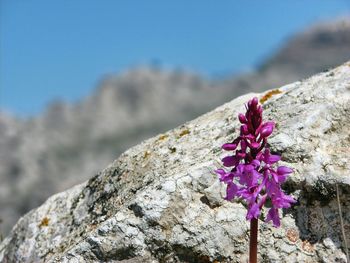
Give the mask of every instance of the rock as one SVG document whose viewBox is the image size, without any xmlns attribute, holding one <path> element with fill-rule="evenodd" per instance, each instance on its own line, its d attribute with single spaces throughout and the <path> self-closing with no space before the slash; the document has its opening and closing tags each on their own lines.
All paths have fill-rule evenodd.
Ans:
<svg viewBox="0 0 350 263">
<path fill-rule="evenodd" d="M 230 74 L 214 79 L 185 70 L 168 70 L 162 67 L 142 66 L 102 77 L 94 91 L 86 97 L 74 103 L 58 101 L 49 104 L 46 110 L 29 118 L 18 117 L 6 114 L 0 110 L 0 233 L 7 235 L 17 220 L 25 213 L 41 204 L 52 194 L 65 190 L 88 179 L 112 161 L 122 152 L 145 139 L 166 131 L 198 116 L 226 102 L 230 99 L 249 92 L 260 92 L 286 84 L 312 75 L 345 62 L 350 52 L 350 15 L 311 26 L 289 37 L 279 50 L 274 50 L 261 65 L 239 74 Z M 171 147 L 170 151 L 177 151 L 176 147 Z M 288 142 L 281 138 L 284 143 Z"/>
<path fill-rule="evenodd" d="M 224 190 L 213 171 L 224 154 L 219 147 L 236 136 L 238 127 L 237 114 L 244 111 L 244 103 L 255 94 L 246 94 L 198 118 L 162 135 L 149 139 L 125 152 L 108 167 L 85 183 L 51 197 L 41 206 L 22 217 L 0 246 L 0 262 L 91 262 L 95 261 L 132 262 L 240 262 L 248 257 L 249 224 L 245 219 L 246 210 L 242 203 L 222 201 Z M 350 143 L 350 62 L 339 67 L 317 75 L 309 79 L 280 88 L 281 93 L 273 96 L 264 103 L 264 118 L 276 121 L 278 125 L 270 141 L 272 151 L 282 153 L 282 162 L 294 168 L 295 172 L 285 184 L 285 190 L 297 198 L 298 202 L 292 209 L 284 210 L 281 228 L 276 229 L 272 225 L 261 222 L 259 230 L 259 262 L 346 262 L 344 243 L 342 239 L 335 186 L 339 185 L 345 232 L 350 232 L 350 159 L 349 155 Z M 257 94 L 260 98 L 267 94 Z M 350 244 L 349 234 L 346 242 Z"/>
</svg>

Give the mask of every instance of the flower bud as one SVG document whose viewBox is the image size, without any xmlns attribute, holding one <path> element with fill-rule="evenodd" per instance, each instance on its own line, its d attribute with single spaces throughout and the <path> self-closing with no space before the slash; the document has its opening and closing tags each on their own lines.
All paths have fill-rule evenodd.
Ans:
<svg viewBox="0 0 350 263">
<path fill-rule="evenodd" d="M 244 114 L 240 113 L 238 116 L 240 122 L 243 124 L 247 123 L 247 120 Z"/>
<path fill-rule="evenodd" d="M 251 104 L 252 107 L 256 107 L 254 106 L 258 105 L 258 99 L 259 98 L 255 97 L 250 101 L 252 101 Z"/>
<path fill-rule="evenodd" d="M 237 156 L 227 156 L 222 159 L 223 165 L 227 167 L 231 167 L 237 165 L 237 164 L 239 160 L 235 157 Z"/>
<path fill-rule="evenodd" d="M 260 104 L 257 108 L 257 111 L 259 115 L 261 115 L 263 111 L 262 107 Z"/>
<path fill-rule="evenodd" d="M 261 129 L 260 134 L 263 138 L 265 138 L 269 136 L 273 132 L 274 126 L 275 125 L 274 122 L 267 122 L 265 123 L 264 123 Z"/>
<path fill-rule="evenodd" d="M 248 126 L 246 125 L 242 125 L 241 128 L 241 133 L 242 135 L 246 135 L 249 134 Z"/>
<path fill-rule="evenodd" d="M 285 166 L 279 166 L 277 169 L 277 173 L 278 175 L 282 175 L 289 174 L 293 172 L 293 169 L 290 168 Z"/>
<path fill-rule="evenodd" d="M 237 144 L 233 143 L 227 143 L 222 145 L 222 149 L 229 151 L 234 150 L 237 148 Z"/>
</svg>

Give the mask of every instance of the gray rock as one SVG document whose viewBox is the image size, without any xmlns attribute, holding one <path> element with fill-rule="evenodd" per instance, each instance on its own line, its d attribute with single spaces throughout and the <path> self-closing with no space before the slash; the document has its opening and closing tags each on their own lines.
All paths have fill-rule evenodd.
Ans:
<svg viewBox="0 0 350 263">
<path fill-rule="evenodd" d="M 211 110 L 233 98 L 249 92 L 260 92 L 287 84 L 312 75 L 345 62 L 350 56 L 350 15 L 314 25 L 289 37 L 279 50 L 273 51 L 262 64 L 240 74 L 230 74 L 214 79 L 184 70 L 167 70 L 161 67 L 142 66 L 122 72 L 105 76 L 99 82 L 94 92 L 78 102 L 72 104 L 64 101 L 58 101 L 49 104 L 47 110 L 29 118 L 20 118 L 0 112 L 0 233 L 7 235 L 15 223 L 23 214 L 40 205 L 51 195 L 65 190 L 88 179 L 112 161 L 121 153 L 145 139 L 166 131 Z M 169 149 L 163 149 L 164 155 L 180 149 L 173 147 Z M 311 97 L 305 96 L 304 101 Z"/>
<path fill-rule="evenodd" d="M 226 262 L 241 262 L 247 259 L 249 232 L 249 225 L 245 218 L 246 210 L 240 202 L 228 202 L 221 200 L 224 189 L 213 172 L 223 154 L 219 146 L 237 136 L 239 124 L 236 118 L 237 114 L 244 111 L 244 103 L 254 95 L 247 94 L 171 131 L 143 142 L 127 151 L 100 173 L 85 183 L 51 197 L 41 206 L 21 218 L 8 236 L 0 245 L 0 260 L 4 262 Z M 319 74 L 309 79 L 280 88 L 281 94 L 274 95 L 264 103 L 264 118 L 274 120 L 279 124 L 270 141 L 271 150 L 282 154 L 284 163 L 294 168 L 295 172 L 285 184 L 285 190 L 298 198 L 298 203 L 293 208 L 283 211 L 282 227 L 277 229 L 269 224 L 260 223 L 259 242 L 259 262 L 346 262 L 340 227 L 340 220 L 334 186 L 339 185 L 346 234 L 350 229 L 350 182 L 349 178 L 350 160 L 349 154 L 350 144 L 350 62 L 332 70 Z M 350 244 L 349 234 L 346 241 Z M 260 98 L 265 94 L 257 94 Z"/>
</svg>

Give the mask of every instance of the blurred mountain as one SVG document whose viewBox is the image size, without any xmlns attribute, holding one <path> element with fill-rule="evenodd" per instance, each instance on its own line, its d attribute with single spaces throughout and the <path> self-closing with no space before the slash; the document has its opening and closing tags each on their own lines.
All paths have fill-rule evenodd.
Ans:
<svg viewBox="0 0 350 263">
<path fill-rule="evenodd" d="M 267 89 L 276 88 L 284 84 L 300 79 L 342 63 L 350 59 L 350 18 L 344 18 L 331 22 L 319 24 L 291 38 L 284 47 L 270 57 L 253 72 L 214 81 L 186 71 L 167 71 L 154 67 L 141 67 L 116 75 L 105 76 L 93 94 L 80 102 L 73 105 L 58 101 L 53 103 L 39 116 L 24 120 L 4 113 L 0 113 L 0 223 L 0 232 L 7 233 L 11 227 L 22 214 L 39 205 L 49 196 L 87 179 L 86 175 L 92 176 L 117 157 L 120 153 L 146 138 L 174 127 L 242 94 L 253 91 L 260 92 Z"/>
<path fill-rule="evenodd" d="M 323 22 L 315 25 L 305 31 L 298 34 L 287 39 L 286 43 L 277 53 L 273 54 L 265 61 L 258 66 L 256 71 L 229 79 L 225 81 L 227 86 L 232 86 L 234 91 L 239 87 L 251 91 L 271 89 L 298 80 L 302 79 L 335 66 L 339 63 L 345 62 L 350 56 L 350 17 L 344 17 L 330 22 Z"/>
</svg>

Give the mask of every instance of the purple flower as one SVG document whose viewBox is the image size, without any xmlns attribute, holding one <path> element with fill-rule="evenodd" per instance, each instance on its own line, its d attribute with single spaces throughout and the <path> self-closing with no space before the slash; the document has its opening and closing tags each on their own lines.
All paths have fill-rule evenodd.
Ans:
<svg viewBox="0 0 350 263">
<path fill-rule="evenodd" d="M 260 132 L 261 137 L 265 138 L 269 136 L 270 136 L 273 131 L 275 124 L 274 122 L 268 122 L 264 123 L 261 127 Z"/>
<path fill-rule="evenodd" d="M 253 165 L 249 164 L 247 165 L 243 165 L 239 166 L 242 167 L 239 176 L 240 177 L 239 182 L 240 184 L 245 185 L 249 188 L 256 186 L 258 184 L 258 180 L 261 178 L 261 174 L 255 169 Z"/>
<path fill-rule="evenodd" d="M 280 221 L 278 209 L 289 208 L 292 204 L 296 202 L 291 196 L 285 194 L 281 188 L 281 184 L 285 182 L 289 174 L 293 172 L 291 168 L 284 166 L 274 167 L 281 158 L 281 156 L 276 154 L 271 154 L 269 148 L 266 147 L 267 139 L 272 133 L 276 124 L 272 121 L 263 122 L 262 114 L 263 112 L 262 106 L 258 104 L 258 99 L 255 97 L 246 103 L 246 114 L 239 113 L 238 118 L 241 124 L 239 136 L 233 142 L 224 144 L 221 148 L 227 151 L 233 151 L 233 155 L 226 156 L 222 159 L 223 165 L 227 168 L 215 170 L 221 182 L 225 183 L 227 186 L 225 199 L 229 201 L 237 197 L 243 198 L 246 201 L 248 209 L 246 217 L 248 221 L 254 218 L 258 219 L 261 213 L 261 209 L 265 205 L 267 200 L 271 201 L 272 206 L 269 210 L 266 217 L 266 222 L 272 221 L 275 227 L 280 227 Z"/>
<path fill-rule="evenodd" d="M 278 212 L 278 209 L 273 207 L 269 209 L 269 211 L 266 218 L 266 222 L 268 222 L 272 220 L 273 224 L 275 227 L 279 227 L 280 225 L 280 220 Z"/>
<path fill-rule="evenodd" d="M 294 171 L 290 168 L 285 166 L 280 166 L 277 168 L 277 172 L 273 171 L 273 175 L 274 179 L 277 183 L 284 183 L 289 174 L 293 172 Z"/>
<path fill-rule="evenodd" d="M 226 172 L 226 171 L 222 169 L 219 169 L 215 171 L 220 177 L 219 180 L 223 182 L 228 183 L 231 181 L 232 181 L 234 174 L 230 172 Z"/>
<path fill-rule="evenodd" d="M 226 191 L 226 195 L 225 199 L 227 200 L 231 200 L 238 195 L 237 194 L 237 193 L 239 189 L 237 185 L 231 181 L 231 182 L 228 183 Z"/>
<path fill-rule="evenodd" d="M 260 209 L 258 204 L 257 203 L 253 203 L 249 208 L 248 210 L 247 217 L 246 215 L 247 220 L 251 220 L 253 218 L 259 219 L 258 218 L 260 214 Z"/>
<path fill-rule="evenodd" d="M 282 191 L 278 190 L 271 198 L 273 206 L 276 208 L 289 208 L 291 205 L 291 203 L 295 203 L 295 201 L 292 197 L 285 194 Z"/>
<path fill-rule="evenodd" d="M 277 155 L 272 155 L 271 156 L 270 151 L 267 147 L 264 152 L 261 156 L 262 160 L 263 161 L 267 164 L 273 164 L 277 162 L 281 159 L 281 156 Z"/>
</svg>

